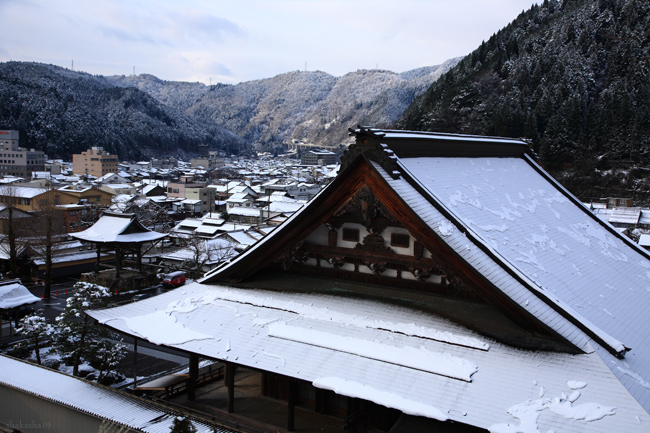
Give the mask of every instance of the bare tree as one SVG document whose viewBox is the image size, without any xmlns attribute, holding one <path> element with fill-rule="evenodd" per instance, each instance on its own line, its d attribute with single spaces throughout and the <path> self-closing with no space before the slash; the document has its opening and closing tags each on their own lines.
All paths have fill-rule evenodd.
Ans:
<svg viewBox="0 0 650 433">
<path fill-rule="evenodd" d="M 3 213 L 3 229 L 5 236 L 0 246 L 7 254 L 9 258 L 9 278 L 17 278 L 19 275 L 19 256 L 23 246 L 20 240 L 23 236 L 31 227 L 26 224 L 18 224 L 29 217 L 25 212 L 20 212 L 16 206 L 24 200 L 19 193 L 19 188 L 15 185 L 11 184 L 7 184 L 0 187 L 0 197 L 4 206 Z"/>
<path fill-rule="evenodd" d="M 57 240 L 61 239 L 59 235 L 65 234 L 65 221 L 64 212 L 60 207 L 60 200 L 56 190 L 52 186 L 49 182 L 42 189 L 43 193 L 39 197 L 39 201 L 35 206 L 38 210 L 38 228 L 36 232 L 40 246 L 42 250 L 45 263 L 44 284 L 44 298 L 51 298 L 53 252 Z"/>
<path fill-rule="evenodd" d="M 185 261 L 184 268 L 196 277 L 203 273 L 203 270 L 206 265 L 213 265 L 218 264 L 233 257 L 236 253 L 233 244 L 223 239 L 211 239 L 207 240 L 194 233 L 188 241 L 186 246 L 189 256 Z"/>
</svg>

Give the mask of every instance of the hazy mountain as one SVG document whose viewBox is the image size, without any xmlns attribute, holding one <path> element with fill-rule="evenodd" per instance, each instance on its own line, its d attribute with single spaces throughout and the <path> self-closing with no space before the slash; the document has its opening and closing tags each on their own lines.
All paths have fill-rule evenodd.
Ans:
<svg viewBox="0 0 650 433">
<path fill-rule="evenodd" d="M 278 147 L 292 140 L 298 140 L 321 145 L 337 145 L 347 139 L 347 129 L 359 123 L 386 127 L 396 121 L 417 95 L 423 92 L 440 76 L 461 59 L 452 59 L 439 66 L 421 68 L 400 74 L 382 70 L 361 70 L 337 77 L 321 72 L 291 72 L 271 78 L 230 85 L 221 84 L 210 86 L 194 83 L 164 81 L 150 75 L 107 77 L 108 82 L 121 86 L 133 86 L 146 92 L 164 104 L 182 111 L 192 117 L 232 131 L 254 144 L 266 149 Z"/>
<path fill-rule="evenodd" d="M 180 111 L 167 106 L 140 90 L 115 86 L 102 77 L 71 71 L 60 67 L 36 63 L 8 62 L 0 64 L 0 129 L 21 129 L 25 138 L 21 146 L 43 150 L 52 158 L 60 157 L 71 161 L 71 155 L 94 146 L 100 146 L 126 160 L 134 160 L 164 154 L 182 155 L 195 153 L 198 145 L 207 145 L 212 149 L 219 149 L 237 153 L 249 149 L 248 145 L 236 135 L 230 132 L 190 117 Z"/>
<path fill-rule="evenodd" d="M 566 186 L 581 198 L 590 199 L 606 196 L 632 196 L 641 204 L 649 204 L 650 121 L 650 2 L 633 0 L 545 0 L 541 6 L 534 6 L 488 40 L 435 83 L 411 105 L 398 125 L 408 129 L 495 135 L 529 138 L 545 166 Z"/>
</svg>

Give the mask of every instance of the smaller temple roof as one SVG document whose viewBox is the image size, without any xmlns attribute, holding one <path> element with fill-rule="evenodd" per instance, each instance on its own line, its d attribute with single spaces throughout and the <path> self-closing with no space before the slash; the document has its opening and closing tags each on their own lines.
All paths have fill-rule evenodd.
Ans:
<svg viewBox="0 0 650 433">
<path fill-rule="evenodd" d="M 155 232 L 148 229 L 139 222 L 134 214 L 105 212 L 97 222 L 89 228 L 79 233 L 72 233 L 71 236 L 77 239 L 94 243 L 141 243 L 155 241 L 165 237 L 166 234 Z"/>
<path fill-rule="evenodd" d="M 20 280 L 13 280 L 0 285 L 0 309 L 7 309 L 13 308 L 37 302 L 39 298 L 35 296 L 24 286 L 20 284 Z"/>
</svg>

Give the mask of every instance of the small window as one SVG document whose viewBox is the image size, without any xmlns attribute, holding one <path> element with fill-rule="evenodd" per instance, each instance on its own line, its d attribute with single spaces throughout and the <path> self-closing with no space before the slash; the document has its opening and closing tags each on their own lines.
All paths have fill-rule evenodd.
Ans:
<svg viewBox="0 0 650 433">
<path fill-rule="evenodd" d="M 344 228 L 343 231 L 342 235 L 342 239 L 345 241 L 358 242 L 359 240 L 359 230 L 357 229 Z"/>
<path fill-rule="evenodd" d="M 391 236 L 391 246 L 406 248 L 410 247 L 410 236 L 407 234 L 392 233 Z"/>
</svg>

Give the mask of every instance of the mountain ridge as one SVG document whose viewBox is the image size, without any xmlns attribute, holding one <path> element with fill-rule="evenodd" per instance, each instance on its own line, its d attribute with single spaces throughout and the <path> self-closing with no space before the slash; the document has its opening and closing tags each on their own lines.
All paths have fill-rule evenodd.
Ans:
<svg viewBox="0 0 650 433">
<path fill-rule="evenodd" d="M 585 201 L 611 196 L 633 197 L 638 204 L 650 204 L 650 121 L 650 42 L 647 37 L 650 26 L 650 3 L 631 0 L 546 0 L 540 5 L 535 5 L 472 52 L 416 99 L 406 111 L 396 126 L 405 129 L 528 138 L 545 168 L 568 189 Z"/>
</svg>

